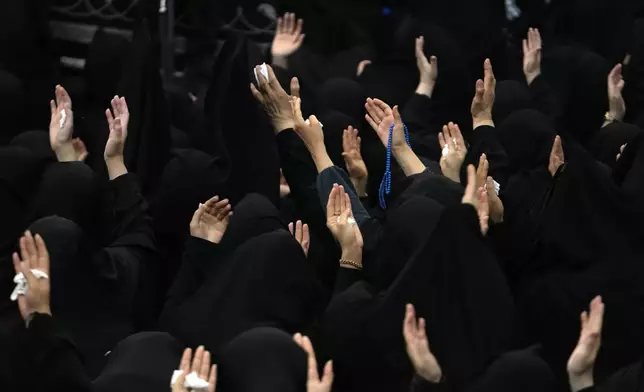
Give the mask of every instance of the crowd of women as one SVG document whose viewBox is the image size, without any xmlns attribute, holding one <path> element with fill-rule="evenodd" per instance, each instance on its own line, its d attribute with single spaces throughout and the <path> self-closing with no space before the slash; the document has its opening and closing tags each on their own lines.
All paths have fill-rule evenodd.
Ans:
<svg viewBox="0 0 644 392">
<path fill-rule="evenodd" d="M 181 87 L 162 88 L 155 42 L 145 22 L 130 41 L 99 30 L 91 43 L 84 77 L 59 80 L 50 89 L 49 132 L 40 130 L 42 86 L 6 66 L 0 69 L 0 208 L 3 221 L 0 231 L 0 389 L 74 391 L 363 391 L 644 391 L 644 229 L 644 104 L 644 18 L 636 21 L 618 64 L 582 45 L 547 45 L 553 34 L 529 27 L 515 54 L 510 36 L 503 56 L 491 52 L 475 64 L 459 34 L 388 10 L 372 43 L 324 56 L 306 45 L 304 21 L 290 12 L 279 18 L 269 54 L 243 34 L 229 32 L 206 70 Z"/>
</svg>

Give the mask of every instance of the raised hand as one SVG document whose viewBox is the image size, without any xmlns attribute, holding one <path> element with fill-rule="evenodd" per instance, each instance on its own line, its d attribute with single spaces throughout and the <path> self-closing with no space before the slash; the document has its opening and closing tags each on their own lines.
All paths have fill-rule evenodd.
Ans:
<svg viewBox="0 0 644 392">
<path fill-rule="evenodd" d="M 523 70 L 528 86 L 541 74 L 541 57 L 542 43 L 540 34 L 538 29 L 529 28 L 527 38 L 523 40 Z"/>
<path fill-rule="evenodd" d="M 308 256 L 308 253 L 310 245 L 310 235 L 309 228 L 307 224 L 303 224 L 299 219 L 295 224 L 289 223 L 288 227 L 290 232 L 295 238 L 298 243 L 299 243 L 303 250 L 305 255 Z"/>
<path fill-rule="evenodd" d="M 196 349 L 193 359 L 191 348 L 185 349 L 179 367 L 181 373 L 174 382 L 172 389 L 173 392 L 186 392 L 197 388 L 186 388 L 186 378 L 191 377 L 196 377 L 208 383 L 207 388 L 208 392 L 215 392 L 217 377 L 217 369 L 216 365 L 211 365 L 211 356 L 210 352 L 205 350 L 202 345 Z"/>
<path fill-rule="evenodd" d="M 48 251 L 44 241 L 40 235 L 33 236 L 28 230 L 19 240 L 20 254 L 13 252 L 13 263 L 16 274 L 22 273 L 27 282 L 27 289 L 25 295 L 19 295 L 17 299 L 18 304 L 21 315 L 25 321 L 34 312 L 51 315 L 50 300 L 50 278 L 38 277 L 31 270 L 37 270 L 49 277 L 50 263 Z"/>
<path fill-rule="evenodd" d="M 603 322 L 604 306 L 601 296 L 597 296 L 590 302 L 590 313 L 585 311 L 581 313 L 581 329 L 578 343 L 570 357 L 567 366 L 570 384 L 573 392 L 575 392 L 593 385 L 593 369 L 601 344 L 601 334 Z"/>
<path fill-rule="evenodd" d="M 420 78 L 419 85 L 416 91 L 417 94 L 425 95 L 431 98 L 438 74 L 437 56 L 431 56 L 429 60 L 428 60 L 424 53 L 424 37 L 420 36 L 419 38 L 416 38 L 415 48 L 415 52 L 418 70 L 419 70 Z"/>
<path fill-rule="evenodd" d="M 128 132 L 129 116 L 130 118 L 129 111 L 125 98 L 116 96 L 111 101 L 112 110 L 108 109 L 106 111 L 106 116 L 109 127 L 109 137 L 105 147 L 104 156 L 105 160 L 116 159 L 123 159 L 125 144 Z"/>
<path fill-rule="evenodd" d="M 295 128 L 295 122 L 293 118 L 293 111 L 291 106 L 292 96 L 287 94 L 280 84 L 272 68 L 267 66 L 269 77 L 268 81 L 260 71 L 260 66 L 256 66 L 255 70 L 258 80 L 258 88 L 251 83 L 250 87 L 253 95 L 261 104 L 272 122 L 276 134 L 287 129 Z M 292 95 L 299 96 L 299 82 L 296 77 L 291 81 Z M 293 91 L 295 87 L 296 91 Z"/>
<path fill-rule="evenodd" d="M 304 350 L 307 355 L 308 370 L 307 373 L 307 392 L 330 392 L 332 387 L 334 375 L 332 361 L 328 361 L 325 365 L 322 378 L 321 379 L 318 372 L 317 361 L 313 346 L 309 338 L 298 333 L 294 335 L 294 341 Z"/>
<path fill-rule="evenodd" d="M 626 111 L 626 107 L 624 99 L 622 95 L 622 91 L 625 85 L 622 75 L 622 64 L 617 64 L 611 71 L 608 76 L 608 87 L 609 109 L 607 121 L 611 122 L 616 121 L 622 121 Z"/>
<path fill-rule="evenodd" d="M 360 180 L 367 177 L 368 173 L 366 165 L 361 155 L 361 139 L 358 135 L 359 131 L 350 126 L 343 131 L 343 151 L 342 155 L 345 161 L 349 176 L 353 179 Z"/>
<path fill-rule="evenodd" d="M 477 168 L 477 188 L 483 187 L 488 195 L 490 219 L 495 223 L 502 223 L 504 219 L 504 206 L 500 198 L 495 189 L 494 180 L 491 176 L 488 176 L 489 168 L 489 162 L 487 159 L 486 154 L 482 154 L 480 158 L 478 167 Z"/>
<path fill-rule="evenodd" d="M 363 238 L 359 228 L 353 216 L 351 202 L 349 195 L 345 192 L 344 187 L 335 183 L 329 195 L 326 211 L 327 217 L 327 226 L 336 240 L 339 242 L 342 250 L 342 259 L 350 261 L 358 266 L 348 265 L 341 265 L 345 267 L 352 267 L 357 268 L 362 265 L 362 252 L 364 244 Z"/>
<path fill-rule="evenodd" d="M 231 217 L 233 213 L 232 208 L 228 199 L 219 200 L 219 196 L 214 196 L 203 204 L 200 204 L 197 210 L 196 210 L 190 223 L 190 232 L 192 236 L 217 244 L 220 242 L 228 226 Z"/>
<path fill-rule="evenodd" d="M 479 126 L 486 125 L 494 126 L 492 115 L 492 111 L 495 99 L 495 95 L 496 81 L 491 63 L 489 59 L 486 59 L 484 63 L 484 79 L 476 81 L 476 91 L 471 108 L 471 113 L 473 120 L 473 129 L 475 129 Z"/>
<path fill-rule="evenodd" d="M 426 333 L 426 323 L 424 318 L 416 319 L 415 309 L 412 304 L 407 304 L 403 327 L 403 335 L 405 340 L 408 355 L 417 374 L 424 379 L 432 383 L 439 383 L 442 378 L 442 371 L 438 362 L 430 349 Z"/>
<path fill-rule="evenodd" d="M 287 13 L 282 17 L 278 18 L 275 34 L 271 48 L 274 63 L 285 68 L 287 64 L 285 61 L 287 57 L 297 51 L 301 46 L 305 38 L 305 34 L 302 33 L 303 27 L 303 19 L 296 19 L 296 15 L 293 13 Z"/>
<path fill-rule="evenodd" d="M 467 152 L 467 148 L 462 134 L 458 125 L 451 122 L 447 125 L 443 126 L 443 131 L 439 135 L 439 141 L 442 151 L 442 155 L 440 160 L 440 164 L 443 175 L 460 184 L 460 173 L 461 167 L 465 159 Z"/>
<path fill-rule="evenodd" d="M 393 109 L 384 102 L 378 99 L 374 99 L 368 98 L 365 107 L 368 113 L 364 117 L 370 125 L 377 133 L 384 146 L 387 147 L 389 143 L 389 130 L 392 124 L 394 125 L 392 140 L 392 148 L 406 147 L 407 143 L 405 137 L 403 124 L 397 105 Z"/>
<path fill-rule="evenodd" d="M 312 154 L 319 150 L 324 149 L 324 136 L 321 124 L 315 116 L 313 115 L 308 118 L 308 124 L 303 117 L 301 106 L 301 98 L 294 98 L 291 102 L 292 114 L 295 124 L 294 128 L 296 132 L 303 141 L 307 148 Z"/>
<path fill-rule="evenodd" d="M 485 235 L 489 228 L 489 217 L 490 209 L 488 197 L 488 193 L 484 187 L 477 187 L 477 179 L 476 170 L 473 165 L 469 165 L 467 169 L 468 177 L 468 181 L 462 201 L 462 203 L 471 205 L 476 209 L 479 220 L 480 229 L 482 234 Z"/>
<path fill-rule="evenodd" d="M 84 155 L 83 160 L 86 156 L 86 151 L 77 151 L 74 147 L 72 139 L 74 119 L 72 108 L 72 102 L 71 98 L 65 89 L 58 84 L 55 89 L 55 100 L 50 100 L 50 107 L 51 117 L 49 129 L 50 143 L 52 149 L 56 155 L 59 162 L 81 161 L 81 156 Z"/>
<path fill-rule="evenodd" d="M 564 149 L 563 151 L 562 142 L 560 136 L 556 136 L 554 140 L 550 155 L 548 169 L 553 178 L 559 169 L 565 162 Z"/>
</svg>

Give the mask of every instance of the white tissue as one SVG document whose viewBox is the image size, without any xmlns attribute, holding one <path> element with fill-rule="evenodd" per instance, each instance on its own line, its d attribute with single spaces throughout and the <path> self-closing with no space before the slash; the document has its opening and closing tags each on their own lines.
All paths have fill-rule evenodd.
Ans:
<svg viewBox="0 0 644 392">
<path fill-rule="evenodd" d="M 27 280 L 22 273 L 18 273 L 14 278 L 14 283 L 16 283 L 16 286 L 10 296 L 11 301 L 17 301 L 18 297 L 27 293 L 28 285 Z M 48 275 L 41 271 L 36 269 L 31 269 L 31 272 L 39 279 L 49 279 Z"/>
<path fill-rule="evenodd" d="M 442 150 L 442 156 L 447 156 L 449 153 L 449 148 L 447 144 L 446 143 Z"/>
<path fill-rule="evenodd" d="M 494 180 L 493 179 L 494 185 L 494 189 L 497 195 L 499 195 L 500 189 L 500 184 Z"/>
<path fill-rule="evenodd" d="M 269 76 L 268 69 L 266 63 L 264 63 L 260 65 L 260 71 L 267 81 L 270 81 Z M 254 70 L 254 74 L 258 85 L 260 83 L 258 77 L 256 68 L 252 70 Z"/>
<path fill-rule="evenodd" d="M 354 218 L 350 217 L 348 217 L 347 221 L 350 225 L 354 225 L 356 224 L 356 220 Z"/>
<path fill-rule="evenodd" d="M 60 129 L 61 128 L 63 128 L 65 124 L 67 115 L 66 116 L 66 111 L 63 109 L 61 112 L 61 116 L 59 124 Z"/>
<path fill-rule="evenodd" d="M 305 121 L 307 125 L 310 125 L 310 121 L 311 120 L 307 119 Z M 321 128 L 323 128 L 323 125 L 320 121 L 319 123 Z"/>
<path fill-rule="evenodd" d="M 184 387 L 189 390 L 191 389 L 195 390 L 208 390 L 209 385 L 207 381 L 200 378 L 197 373 L 193 371 L 185 377 Z M 183 374 L 183 370 L 174 370 L 171 380 L 171 388 L 173 388 L 177 381 L 179 377 Z"/>
</svg>

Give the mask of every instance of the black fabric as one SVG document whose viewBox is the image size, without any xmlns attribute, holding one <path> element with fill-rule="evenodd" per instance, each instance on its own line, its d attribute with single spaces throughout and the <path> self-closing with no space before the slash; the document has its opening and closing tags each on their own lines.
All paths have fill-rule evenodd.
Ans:
<svg viewBox="0 0 644 392">
<path fill-rule="evenodd" d="M 117 92 L 118 84 L 123 73 L 123 67 L 127 60 L 131 60 L 126 55 L 129 44 L 128 40 L 120 35 L 108 32 L 103 29 L 99 29 L 95 33 L 91 43 L 88 48 L 87 61 L 85 69 L 85 74 L 87 86 L 87 91 L 91 100 L 100 107 L 109 107 L 109 102 Z"/>
<path fill-rule="evenodd" d="M 238 334 L 250 328 L 262 326 L 271 326 L 292 333 L 301 330 L 314 320 L 321 306 L 321 289 L 311 265 L 307 262 L 301 247 L 279 219 L 277 210 L 264 198 L 257 195 L 249 195 L 245 204 L 246 199 L 236 207 L 228 229 L 219 245 L 192 239 L 187 242 L 182 267 L 168 296 L 161 322 L 167 330 L 190 345 L 204 344 L 217 358 L 222 347 Z M 224 324 L 217 320 L 227 320 Z"/>
<path fill-rule="evenodd" d="M 641 127 L 644 126 L 644 90 L 644 19 L 640 18 L 633 23 L 631 35 L 630 46 L 628 52 L 631 57 L 630 62 L 624 65 L 624 71 L 623 69 L 624 78 L 627 82 L 623 90 L 623 95 L 627 105 L 627 110 L 625 120 L 631 122 L 635 123 Z"/>
<path fill-rule="evenodd" d="M 307 373 L 307 361 L 306 354 L 293 340 L 292 336 L 275 328 L 262 327 L 252 329 L 239 335 L 232 340 L 223 348 L 218 365 L 217 389 L 224 392 L 285 392 L 306 391 Z"/>
<path fill-rule="evenodd" d="M 279 202 L 279 155 L 270 124 L 259 108 L 249 89 L 252 75 L 250 52 L 258 50 L 245 37 L 233 35 L 225 42 L 213 66 L 213 77 L 205 103 L 207 120 L 212 132 L 221 132 L 227 153 L 225 158 L 230 160 L 231 173 L 228 180 L 231 194 L 231 203 L 236 204 L 248 193 L 259 193 L 268 198 L 275 206 Z"/>
<path fill-rule="evenodd" d="M 15 146 L 19 146 L 27 149 L 40 158 L 54 160 L 57 158 L 51 148 L 49 136 L 46 131 L 36 130 L 32 130 L 30 131 L 22 132 L 11 140 L 10 145 Z"/>
<path fill-rule="evenodd" d="M 644 319 L 638 306 L 642 299 L 641 281 L 643 273 L 639 260 L 642 256 L 642 231 L 637 225 L 641 215 L 642 182 L 632 180 L 642 175 L 642 136 L 637 136 L 624 153 L 626 160 L 618 164 L 616 171 L 623 171 L 621 179 L 615 179 L 583 149 L 575 146 L 566 149 L 567 165 L 558 176 L 540 218 L 536 257 L 531 271 L 525 278 L 519 298 L 522 315 L 532 337 L 544 344 L 544 354 L 563 382 L 565 362 L 576 343 L 579 331 L 578 315 L 595 295 L 602 295 L 608 309 L 604 321 L 602 352 L 595 366 L 595 374 L 599 379 L 638 359 L 642 351 L 643 344 L 638 334 Z"/>
<path fill-rule="evenodd" d="M 92 385 L 92 390 L 97 392 L 160 391 L 168 388 L 173 371 L 177 369 L 182 356 L 183 346 L 173 337 L 166 333 L 158 332 L 142 332 L 128 337 L 119 343 L 109 354 L 109 361 L 99 377 L 95 379 Z"/>
<path fill-rule="evenodd" d="M 336 370 L 335 386 L 341 391 L 362 388 L 375 391 L 403 390 L 408 387 L 412 374 L 400 330 L 406 303 L 414 303 L 419 317 L 426 318 L 428 338 L 445 376 L 458 389 L 470 384 L 496 357 L 506 351 L 513 339 L 515 319 L 512 298 L 504 276 L 496 260 L 483 244 L 475 210 L 469 206 L 458 206 L 444 211 L 429 240 L 407 265 L 388 290 L 379 292 L 366 282 L 358 282 L 334 298 L 326 312 L 323 326 Z M 382 376 L 373 379 L 374 372 Z"/>
<path fill-rule="evenodd" d="M 496 87 L 495 98 L 493 109 L 493 119 L 496 123 L 500 123 L 513 113 L 523 109 L 532 109 L 531 96 L 529 91 L 525 84 L 512 80 L 506 80 L 497 83 Z"/>
<path fill-rule="evenodd" d="M 534 110 L 520 110 L 510 115 L 502 122 L 498 125 L 497 129 L 501 143 L 507 154 L 509 162 L 508 168 L 510 172 L 509 174 L 513 174 L 524 171 L 528 171 L 537 167 L 547 166 L 550 152 L 556 133 L 552 124 L 548 118 L 543 114 Z"/>
<path fill-rule="evenodd" d="M 587 143 L 601 127 L 604 114 L 608 108 L 607 87 L 607 76 L 611 67 L 605 59 L 595 53 L 580 48 L 570 47 L 556 47 L 544 53 L 542 61 L 543 76 L 555 90 L 562 106 L 562 115 L 557 124 L 559 132 L 567 132 L 582 144 Z"/>
<path fill-rule="evenodd" d="M 335 166 L 339 167 L 346 171 L 346 165 L 343 155 L 343 131 L 348 128 L 349 125 L 356 127 L 356 122 L 350 117 L 338 111 L 328 111 L 318 117 L 318 119 L 323 125 L 324 141 L 326 148 L 328 154 Z"/>
<path fill-rule="evenodd" d="M 630 142 L 638 135 L 643 132 L 642 129 L 634 125 L 625 123 L 613 123 L 604 127 L 598 132 L 593 140 L 589 145 L 589 150 L 597 160 L 611 167 L 616 166 L 616 158 L 620 151 L 621 146 Z"/>
<path fill-rule="evenodd" d="M 365 111 L 364 106 L 367 98 L 361 85 L 354 80 L 342 78 L 334 78 L 326 81 L 322 86 L 318 94 L 317 103 L 317 110 L 319 114 L 329 111 L 338 111 L 352 118 L 356 123 L 351 125 L 358 128 L 364 121 L 364 115 Z M 372 130 L 364 130 L 368 132 Z"/>
<path fill-rule="evenodd" d="M 31 232 L 41 234 L 47 245 L 51 259 L 52 295 L 52 310 L 78 347 L 89 375 L 94 378 L 101 370 L 106 360 L 105 355 L 117 342 L 131 334 L 154 317 L 155 303 L 151 297 L 156 279 L 154 262 L 155 247 L 149 219 L 135 179 L 129 174 L 113 180 L 107 191 L 109 196 L 104 206 L 110 212 L 104 215 L 112 219 L 104 223 L 106 228 L 105 245 L 98 239 L 73 222 L 61 217 L 49 217 L 38 220 L 29 226 Z"/>
<path fill-rule="evenodd" d="M 7 145 L 12 138 L 24 130 L 25 125 L 23 119 L 27 110 L 26 103 L 27 97 L 21 81 L 15 76 L 1 69 L 0 70 L 0 115 L 4 120 L 0 130 L 0 145 Z"/>
</svg>

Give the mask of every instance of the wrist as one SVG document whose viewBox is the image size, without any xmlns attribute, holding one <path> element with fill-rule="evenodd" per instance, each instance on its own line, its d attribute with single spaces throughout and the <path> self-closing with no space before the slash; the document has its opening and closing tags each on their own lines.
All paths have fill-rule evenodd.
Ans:
<svg viewBox="0 0 644 392">
<path fill-rule="evenodd" d="M 526 81 L 529 87 L 537 77 L 540 76 L 541 71 L 536 71 L 538 72 L 526 73 L 525 72 Z"/>
<path fill-rule="evenodd" d="M 76 161 L 76 154 L 75 150 L 71 141 L 68 141 L 52 147 L 53 150 L 59 162 L 71 162 Z"/>
<path fill-rule="evenodd" d="M 431 82 L 426 82 L 421 80 L 421 81 L 417 87 L 415 93 L 420 95 L 424 95 L 430 98 L 432 96 L 435 85 L 435 83 Z"/>
<path fill-rule="evenodd" d="M 286 120 L 282 119 L 274 119 L 272 120 L 274 131 L 276 135 L 287 129 L 295 129 L 295 122 L 291 119 Z"/>
<path fill-rule="evenodd" d="M 330 167 L 334 167 L 334 164 L 329 156 L 323 143 L 319 144 L 315 144 L 309 147 L 307 143 L 307 148 L 308 148 L 317 170 L 319 174 L 320 173 Z"/>
<path fill-rule="evenodd" d="M 350 261 L 359 265 L 362 266 L 362 248 L 355 246 L 342 246 L 342 250 L 341 259 L 344 260 Z"/>
<path fill-rule="evenodd" d="M 569 374 L 569 381 L 572 392 L 577 392 L 590 387 L 594 385 L 593 375 L 592 371 L 587 373 L 580 375 Z"/>
<path fill-rule="evenodd" d="M 618 110 L 609 110 L 605 117 L 606 120 L 612 122 L 619 122 L 623 121 L 624 113 Z"/>
<path fill-rule="evenodd" d="M 477 116 L 473 116 L 472 118 L 473 126 L 473 130 L 479 127 L 484 126 L 490 126 L 494 127 L 495 126 L 491 113 L 486 113 Z"/>
<path fill-rule="evenodd" d="M 272 63 L 273 65 L 284 69 L 288 69 L 288 56 L 281 55 L 277 54 L 272 54 Z"/>
<path fill-rule="evenodd" d="M 124 163 L 124 159 L 122 155 L 112 157 L 106 157 L 105 162 L 108 170 L 109 180 L 113 180 L 119 177 L 128 173 L 127 169 Z"/>
<path fill-rule="evenodd" d="M 438 384 L 441 382 L 442 378 L 442 372 L 440 371 L 433 372 L 429 371 L 430 372 L 423 372 L 423 374 L 419 373 L 419 376 L 426 380 L 427 381 L 433 384 Z"/>
</svg>

